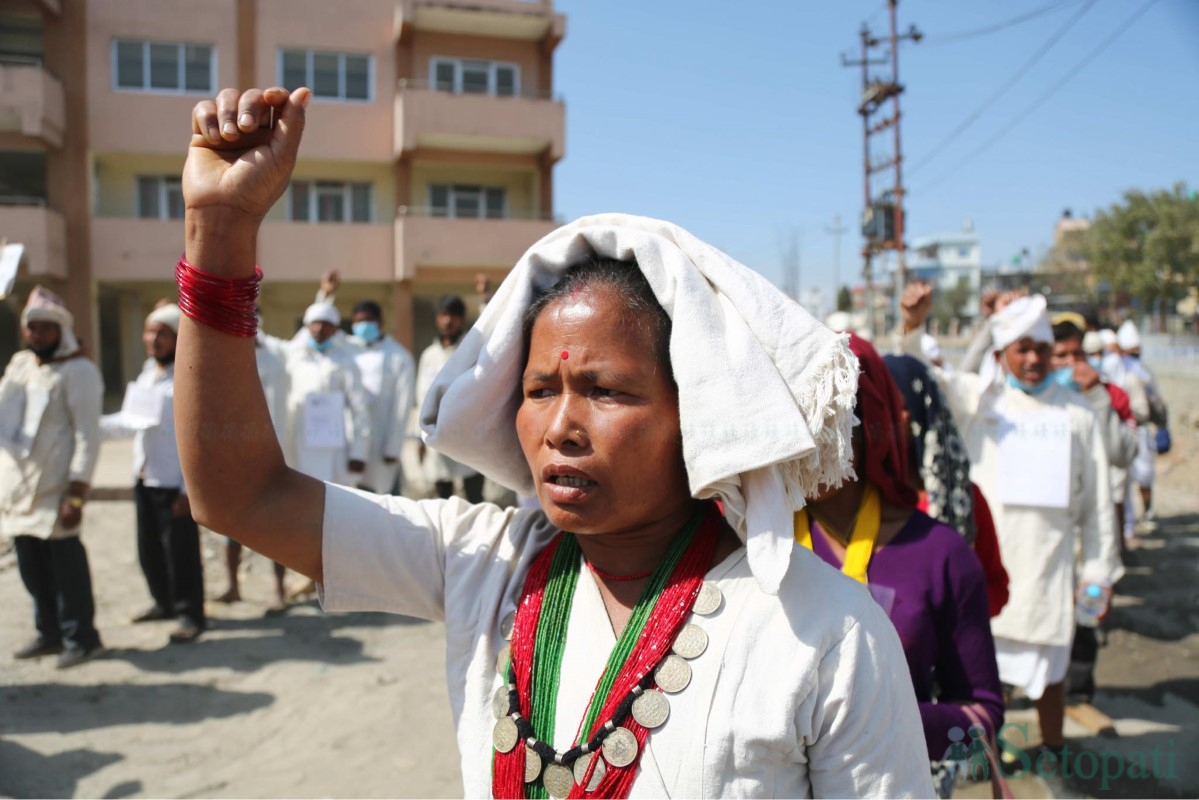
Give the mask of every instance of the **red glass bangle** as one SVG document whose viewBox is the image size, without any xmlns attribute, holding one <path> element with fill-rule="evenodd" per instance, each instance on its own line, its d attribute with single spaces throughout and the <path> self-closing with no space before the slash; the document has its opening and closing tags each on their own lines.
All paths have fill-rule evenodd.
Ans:
<svg viewBox="0 0 1199 800">
<path fill-rule="evenodd" d="M 254 276 L 250 278 L 236 279 L 225 278 L 207 273 L 191 265 L 184 255 L 177 263 L 175 276 L 179 292 L 178 304 L 182 313 L 198 323 L 242 338 L 254 338 L 257 333 L 257 322 L 256 305 L 263 273 L 260 267 L 256 266 Z"/>
</svg>

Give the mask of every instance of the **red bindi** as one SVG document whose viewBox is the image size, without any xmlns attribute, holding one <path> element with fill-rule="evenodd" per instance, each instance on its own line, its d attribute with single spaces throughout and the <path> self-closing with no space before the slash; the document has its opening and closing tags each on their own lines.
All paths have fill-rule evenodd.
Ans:
<svg viewBox="0 0 1199 800">
<path fill-rule="evenodd" d="M 560 355 L 561 359 L 566 361 L 569 357 L 569 353 L 566 351 L 562 351 Z"/>
</svg>

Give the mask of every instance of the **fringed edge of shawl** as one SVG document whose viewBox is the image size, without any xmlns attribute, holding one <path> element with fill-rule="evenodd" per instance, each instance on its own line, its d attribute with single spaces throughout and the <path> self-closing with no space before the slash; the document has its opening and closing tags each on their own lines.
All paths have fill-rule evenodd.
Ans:
<svg viewBox="0 0 1199 800">
<path fill-rule="evenodd" d="M 819 362 L 805 370 L 803 392 L 795 397 L 799 409 L 810 429 L 816 446 L 814 450 L 796 459 L 778 464 L 793 511 L 804 507 L 809 497 L 815 496 L 823 490 L 840 488 L 846 480 L 856 479 L 852 464 L 852 429 L 858 421 L 854 414 L 860 366 L 849 347 L 847 334 L 839 334 L 819 357 Z"/>
</svg>

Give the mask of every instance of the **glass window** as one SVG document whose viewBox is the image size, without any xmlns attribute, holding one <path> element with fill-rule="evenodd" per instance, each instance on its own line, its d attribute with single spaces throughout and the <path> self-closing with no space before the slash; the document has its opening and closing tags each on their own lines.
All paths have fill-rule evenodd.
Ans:
<svg viewBox="0 0 1199 800">
<path fill-rule="evenodd" d="M 148 219 L 155 219 L 159 217 L 159 209 L 158 205 L 159 193 L 158 179 L 151 177 L 137 177 L 138 217 Z"/>
<path fill-rule="evenodd" d="M 461 218 L 477 218 L 481 216 L 482 203 L 481 188 L 477 186 L 460 186 L 454 186 L 454 216 Z"/>
<path fill-rule="evenodd" d="M 294 90 L 307 84 L 307 51 L 284 50 L 282 56 L 282 69 L 281 84 L 288 90 Z"/>
<path fill-rule="evenodd" d="M 290 218 L 294 221 L 309 221 L 310 184 L 307 182 L 298 182 L 292 182 L 290 194 Z"/>
<path fill-rule="evenodd" d="M 185 215 L 184 201 L 180 178 L 164 177 L 162 181 L 162 188 L 165 202 L 166 214 L 166 219 L 181 220 Z"/>
<path fill-rule="evenodd" d="M 496 69 L 496 89 L 495 94 L 498 96 L 514 96 L 516 93 L 516 71 L 513 66 L 503 65 L 498 65 Z"/>
<path fill-rule="evenodd" d="M 351 221 L 369 223 L 372 219 L 371 200 L 371 185 L 366 183 L 351 184 Z"/>
<path fill-rule="evenodd" d="M 505 189 L 502 187 L 487 187 L 485 191 L 486 207 L 486 217 L 490 219 L 501 219 L 505 217 Z"/>
<path fill-rule="evenodd" d="M 489 92 L 490 76 L 490 62 L 464 61 L 461 63 L 462 77 L 462 92 L 467 93 L 476 93 L 485 94 Z"/>
<path fill-rule="evenodd" d="M 212 47 L 205 45 L 185 45 L 183 57 L 184 61 L 184 87 L 186 91 L 212 92 Z"/>
<path fill-rule="evenodd" d="M 318 182 L 316 186 L 316 220 L 320 222 L 345 222 L 345 185 L 340 183 Z"/>
<path fill-rule="evenodd" d="M 454 62 L 442 60 L 439 60 L 434 62 L 434 89 L 438 91 L 455 92 L 455 75 L 456 71 Z"/>
<path fill-rule="evenodd" d="M 346 99 L 369 100 L 370 60 L 368 56 L 346 55 L 344 59 L 345 67 L 345 95 Z"/>
<path fill-rule="evenodd" d="M 339 74 L 339 58 L 337 54 L 331 53 L 312 53 L 313 73 L 311 87 L 315 96 L 330 98 L 341 98 Z"/>
<path fill-rule="evenodd" d="M 179 46 L 174 44 L 151 43 L 149 47 L 150 89 L 176 90 L 180 88 L 179 79 Z"/>
<path fill-rule="evenodd" d="M 143 56 L 143 42 L 134 42 L 120 41 L 116 43 L 117 83 L 118 87 L 142 89 L 145 83 Z"/>
<path fill-rule="evenodd" d="M 431 210 L 431 215 L 437 217 L 445 217 L 449 216 L 449 207 L 450 187 L 446 185 L 430 185 L 429 190 L 429 203 Z"/>
</svg>

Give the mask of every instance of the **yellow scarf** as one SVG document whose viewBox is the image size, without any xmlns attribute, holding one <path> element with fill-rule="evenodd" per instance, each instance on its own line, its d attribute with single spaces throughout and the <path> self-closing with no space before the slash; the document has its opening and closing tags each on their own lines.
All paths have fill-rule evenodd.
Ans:
<svg viewBox="0 0 1199 800">
<path fill-rule="evenodd" d="M 858 510 L 850 540 L 846 548 L 846 553 L 842 568 L 842 573 L 866 585 L 868 567 L 880 529 L 881 519 L 881 503 L 879 491 L 872 483 L 866 483 L 865 492 Z M 808 549 L 813 551 L 813 546 L 808 509 L 806 507 L 794 513 L 794 535 L 797 542 Z"/>
</svg>

